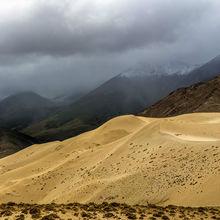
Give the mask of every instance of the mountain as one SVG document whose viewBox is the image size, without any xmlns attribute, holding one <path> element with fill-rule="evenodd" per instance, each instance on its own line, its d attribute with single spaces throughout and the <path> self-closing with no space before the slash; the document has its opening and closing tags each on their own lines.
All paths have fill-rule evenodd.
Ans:
<svg viewBox="0 0 220 220">
<path fill-rule="evenodd" d="M 13 129 L 20 130 L 27 126 L 44 118 L 48 116 L 51 112 L 54 107 L 54 103 L 52 102 L 48 99 L 44 98 L 37 94 L 33 92 L 23 92 L 13 95 L 12 95 L 6 98 L 0 102 L 0 127 L 9 129 Z"/>
<path fill-rule="evenodd" d="M 138 112 L 139 109 L 142 109 L 145 103 L 145 99 L 136 84 L 131 81 L 126 77 L 116 76 L 88 94 L 72 104 L 48 118 L 40 122 L 25 129 L 24 132 L 30 135 L 35 136 L 41 140 L 49 140 L 64 139 L 81 133 L 92 129 L 103 123 L 105 121 L 115 116 L 133 112 Z"/>
<path fill-rule="evenodd" d="M 141 77 L 156 75 L 163 75 L 182 74 L 186 74 L 199 67 L 197 66 L 199 65 L 190 65 L 186 63 L 178 61 L 171 61 L 173 62 L 151 63 L 148 62 L 144 63 L 139 63 L 133 67 L 121 73 L 122 76 L 125 76 L 130 78 L 133 77 Z"/>
<path fill-rule="evenodd" d="M 38 142 L 33 138 L 31 137 L 16 131 L 12 131 L 8 130 L 0 129 L 0 158 L 7 156 L 25 148 L 26 147 L 34 144 Z"/>
<path fill-rule="evenodd" d="M 195 113 L 170 118 L 160 119 L 140 117 L 129 115 L 114 118 L 95 130 L 80 135 L 70 139 L 31 146 L 15 154 L 0 160 L 0 203 L 14 202 L 19 203 L 36 203 L 44 204 L 53 202 L 63 204 L 79 202 L 84 203 L 93 202 L 97 203 L 110 202 L 145 205 L 149 204 L 166 205 L 176 205 L 190 207 L 199 207 L 220 206 L 220 170 L 219 166 L 220 156 L 220 113 Z"/>
<path fill-rule="evenodd" d="M 192 71 L 191 72 L 188 76 L 186 74 L 184 78 L 185 84 L 186 85 L 187 85 L 192 82 L 196 83 L 197 82 L 206 81 L 211 79 L 218 75 L 220 72 L 220 55 L 219 55 L 207 63 L 197 68 Z"/>
<path fill-rule="evenodd" d="M 169 95 L 155 104 L 148 108 L 142 113 L 140 115 L 144 116 L 155 117 L 162 117 L 173 116 L 181 114 L 196 112 L 220 112 L 220 75 L 209 81 L 196 84 L 185 88 L 181 88 L 173 92 Z"/>
<path fill-rule="evenodd" d="M 139 65 L 139 66 L 124 72 L 111 79 L 96 89 L 81 98 L 72 104 L 64 108 L 42 121 L 31 125 L 22 131 L 43 141 L 56 140 L 62 140 L 95 128 L 110 119 L 116 116 L 126 114 L 137 114 L 147 107 L 165 97 L 171 92 L 181 87 L 190 85 L 200 81 L 208 80 L 209 79 L 216 75 L 218 70 L 220 71 L 220 59 L 216 58 L 206 64 L 196 68 L 192 67 L 180 62 L 161 65 Z M 207 74 L 203 73 L 207 70 Z"/>
<path fill-rule="evenodd" d="M 63 94 L 55 97 L 51 100 L 59 106 L 63 106 L 71 104 L 75 102 L 84 96 L 90 91 L 86 89 L 82 89 L 84 90 L 77 91 L 70 93 Z"/>
</svg>

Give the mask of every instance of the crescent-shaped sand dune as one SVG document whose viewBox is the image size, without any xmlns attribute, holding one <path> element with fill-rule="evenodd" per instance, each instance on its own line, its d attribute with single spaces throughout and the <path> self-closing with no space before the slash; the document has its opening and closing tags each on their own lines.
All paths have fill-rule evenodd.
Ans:
<svg viewBox="0 0 220 220">
<path fill-rule="evenodd" d="M 61 142 L 54 142 L 38 145 L 34 145 L 6 158 L 0 159 L 0 202 L 50 203 L 52 202 L 61 203 L 78 202 L 82 203 L 93 202 L 100 203 L 104 201 L 134 204 L 146 204 L 151 203 L 159 205 L 206 206 L 220 206 L 220 113 L 195 113 L 169 118 L 159 119 L 139 117 L 130 115 L 114 118 L 97 129 Z"/>
</svg>

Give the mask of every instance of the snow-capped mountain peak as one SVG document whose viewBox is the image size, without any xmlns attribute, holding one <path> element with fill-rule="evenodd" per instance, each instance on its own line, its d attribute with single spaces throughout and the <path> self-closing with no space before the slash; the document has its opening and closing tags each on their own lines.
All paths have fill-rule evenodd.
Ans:
<svg viewBox="0 0 220 220">
<path fill-rule="evenodd" d="M 121 73 L 120 76 L 129 77 L 145 76 L 148 75 L 161 75 L 180 74 L 184 74 L 188 73 L 194 69 L 198 67 L 199 66 L 192 66 L 182 62 L 171 62 L 169 63 L 162 64 L 144 63 L 140 63 L 133 67 Z"/>
</svg>

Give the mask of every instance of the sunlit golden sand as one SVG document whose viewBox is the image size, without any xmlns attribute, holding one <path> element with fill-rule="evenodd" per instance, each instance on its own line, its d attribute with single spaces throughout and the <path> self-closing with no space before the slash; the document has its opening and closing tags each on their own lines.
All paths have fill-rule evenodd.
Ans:
<svg viewBox="0 0 220 220">
<path fill-rule="evenodd" d="M 54 142 L 38 145 L 34 145 L 6 158 L 0 159 L 0 202 L 51 203 L 51 202 L 62 203 L 78 202 L 82 203 L 93 202 L 100 203 L 104 201 L 132 204 L 149 204 L 166 205 L 170 204 L 188 206 L 220 206 L 220 113 L 198 113 L 169 118 L 159 119 L 138 117 L 130 115 L 114 118 L 97 129 L 61 142 Z"/>
</svg>

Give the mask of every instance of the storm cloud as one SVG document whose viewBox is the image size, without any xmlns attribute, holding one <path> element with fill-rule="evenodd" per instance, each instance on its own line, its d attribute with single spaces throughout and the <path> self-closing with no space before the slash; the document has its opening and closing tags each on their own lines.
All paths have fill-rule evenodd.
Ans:
<svg viewBox="0 0 220 220">
<path fill-rule="evenodd" d="M 187 62 L 196 63 L 203 62 L 220 53 L 220 17 L 219 12 L 220 4 L 218 0 L 187 0 L 183 1 L 175 0 L 89 0 L 50 0 L 46 1 L 40 0 L 10 0 L 0 2 L 0 12 L 1 16 L 0 27 L 0 97 L 21 90 L 27 90 L 31 89 L 45 95 L 54 96 L 70 91 L 78 90 L 86 87 L 91 88 L 136 63 L 154 60 L 158 61 L 166 59 L 180 59 Z"/>
</svg>

